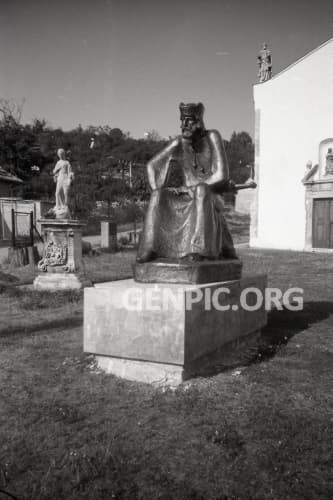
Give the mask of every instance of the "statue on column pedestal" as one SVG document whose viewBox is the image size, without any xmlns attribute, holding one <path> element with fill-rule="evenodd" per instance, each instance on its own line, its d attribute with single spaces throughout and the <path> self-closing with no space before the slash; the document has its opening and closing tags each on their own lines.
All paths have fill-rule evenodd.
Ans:
<svg viewBox="0 0 333 500">
<path fill-rule="evenodd" d="M 56 202 L 55 206 L 48 211 L 40 221 L 43 239 L 43 257 L 38 263 L 39 274 L 34 281 L 34 287 L 41 290 L 73 289 L 82 288 L 83 284 L 91 285 L 90 281 L 85 278 L 82 260 L 82 232 L 85 222 L 78 220 L 73 220 L 69 208 L 69 195 L 70 189 L 74 176 L 70 163 L 66 158 L 65 149 L 58 149 L 57 154 L 59 159 L 56 164 L 53 170 L 53 174 L 56 185 L 56 190 L 55 194 Z"/>
</svg>

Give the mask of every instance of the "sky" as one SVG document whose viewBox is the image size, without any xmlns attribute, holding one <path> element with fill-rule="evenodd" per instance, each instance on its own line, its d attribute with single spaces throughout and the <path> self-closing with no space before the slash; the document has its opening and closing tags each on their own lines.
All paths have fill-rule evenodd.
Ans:
<svg viewBox="0 0 333 500">
<path fill-rule="evenodd" d="M 179 133 L 179 116 L 178 107 L 180 102 L 200 101 L 205 104 L 205 127 L 219 129 L 224 138 L 228 139 L 233 131 L 247 131 L 253 136 L 254 126 L 253 84 L 257 83 L 257 56 L 263 42 L 267 42 L 272 54 L 273 76 L 333 36 L 333 4 L 331 0 L 77 0 L 0 0 L 0 97 L 20 102 L 24 99 L 23 122 L 30 122 L 35 118 L 44 118 L 52 126 L 68 130 L 80 124 L 84 127 L 89 125 L 117 127 L 137 138 L 154 129 L 164 138 Z"/>
</svg>

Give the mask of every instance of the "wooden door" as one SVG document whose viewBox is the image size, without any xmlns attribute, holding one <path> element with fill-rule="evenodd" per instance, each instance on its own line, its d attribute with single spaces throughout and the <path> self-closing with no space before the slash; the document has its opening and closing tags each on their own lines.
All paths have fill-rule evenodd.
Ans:
<svg viewBox="0 0 333 500">
<path fill-rule="evenodd" d="M 312 244 L 313 248 L 333 248 L 333 199 L 313 199 L 313 233 Z"/>
</svg>

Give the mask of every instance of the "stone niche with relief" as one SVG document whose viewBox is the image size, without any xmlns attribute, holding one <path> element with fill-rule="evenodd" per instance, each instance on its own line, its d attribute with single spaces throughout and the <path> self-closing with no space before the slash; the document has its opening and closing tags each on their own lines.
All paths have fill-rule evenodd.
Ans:
<svg viewBox="0 0 333 500">
<path fill-rule="evenodd" d="M 307 171 L 302 181 L 305 187 L 306 224 L 305 245 L 305 249 L 309 250 L 314 249 L 333 249 L 333 138 L 328 138 L 320 142 L 318 154 L 318 164 L 312 165 L 310 161 L 307 166 Z"/>
<path fill-rule="evenodd" d="M 58 219 L 43 219 L 40 220 L 44 242 L 44 250 L 42 259 L 38 263 L 38 269 L 39 273 L 34 282 L 34 287 L 38 289 L 44 289 L 53 290 L 60 289 L 81 288 L 84 286 L 91 285 L 84 276 L 84 272 L 82 258 L 82 230 L 86 223 L 78 220 Z"/>
</svg>

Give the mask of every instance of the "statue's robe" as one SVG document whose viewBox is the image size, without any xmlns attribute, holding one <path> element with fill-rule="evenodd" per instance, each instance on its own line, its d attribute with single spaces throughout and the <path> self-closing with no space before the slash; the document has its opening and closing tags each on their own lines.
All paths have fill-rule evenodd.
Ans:
<svg viewBox="0 0 333 500">
<path fill-rule="evenodd" d="M 153 166 L 157 189 L 152 192 L 139 245 L 138 254 L 139 259 L 153 252 L 157 258 L 179 259 L 191 254 L 197 254 L 209 259 L 236 258 L 231 236 L 228 230 L 223 214 L 224 209 L 222 196 L 204 181 L 213 174 L 217 153 L 208 131 L 198 151 L 194 151 L 190 144 L 178 138 L 171 143 L 150 162 Z"/>
<path fill-rule="evenodd" d="M 262 49 L 258 57 L 259 69 L 259 74 L 258 74 L 260 82 L 268 81 L 271 77 L 272 66 L 271 59 L 271 52 L 266 49 Z"/>
</svg>

